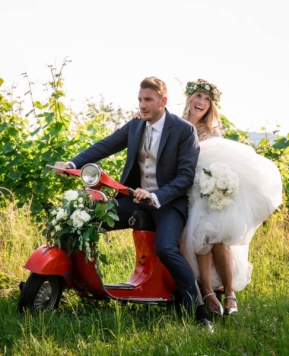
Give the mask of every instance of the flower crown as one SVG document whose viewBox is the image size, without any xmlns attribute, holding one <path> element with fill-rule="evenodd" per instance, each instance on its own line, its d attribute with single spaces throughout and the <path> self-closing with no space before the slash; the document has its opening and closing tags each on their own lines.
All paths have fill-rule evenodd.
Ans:
<svg viewBox="0 0 289 356">
<path fill-rule="evenodd" d="M 207 82 L 207 81 L 200 79 L 199 79 L 195 82 L 188 82 L 186 88 L 186 89 L 184 94 L 190 96 L 188 95 L 192 95 L 195 92 L 204 92 L 208 93 L 212 96 L 213 100 L 217 105 L 220 100 L 220 97 L 222 93 L 217 89 L 216 85 Z"/>
</svg>

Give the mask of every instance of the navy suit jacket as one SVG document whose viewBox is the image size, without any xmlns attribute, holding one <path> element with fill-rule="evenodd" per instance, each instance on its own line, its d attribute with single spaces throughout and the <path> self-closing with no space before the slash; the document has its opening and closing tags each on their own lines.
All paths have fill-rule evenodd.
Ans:
<svg viewBox="0 0 289 356">
<path fill-rule="evenodd" d="M 161 205 L 170 204 L 179 210 L 186 219 L 187 216 L 187 209 L 188 201 L 186 193 L 187 189 L 193 184 L 194 176 L 200 149 L 196 131 L 193 125 L 175 115 L 171 114 L 166 109 L 166 116 L 159 147 L 157 157 L 156 178 L 159 189 L 154 191 Z M 127 157 L 121 178 L 121 183 L 134 189 L 140 186 L 140 170 L 137 161 L 139 148 L 146 125 L 145 121 L 138 119 L 132 119 L 122 127 L 109 136 L 99 141 L 72 159 L 72 162 L 79 168 L 88 163 L 96 162 L 120 151 L 127 148 Z"/>
</svg>

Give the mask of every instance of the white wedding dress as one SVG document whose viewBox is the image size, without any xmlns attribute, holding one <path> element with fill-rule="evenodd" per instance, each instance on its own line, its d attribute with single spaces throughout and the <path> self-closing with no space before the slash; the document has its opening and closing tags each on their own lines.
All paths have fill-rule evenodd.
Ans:
<svg viewBox="0 0 289 356">
<path fill-rule="evenodd" d="M 233 279 L 233 287 L 235 291 L 240 291 L 251 281 L 252 266 L 248 261 L 249 244 L 257 228 L 282 202 L 282 183 L 279 170 L 273 162 L 256 153 L 253 148 L 235 141 L 219 137 L 215 137 L 200 142 L 200 153 L 193 187 L 188 191 L 189 199 L 189 208 L 187 225 L 180 240 L 181 252 L 190 264 L 195 274 L 196 279 L 200 281 L 200 275 L 195 254 L 205 254 L 211 250 L 212 244 L 221 242 L 231 255 L 231 264 Z M 221 210 L 214 210 L 209 207 L 207 197 L 201 198 L 199 180 L 203 168 L 207 168 L 216 161 L 228 165 L 239 177 L 239 187 L 237 193 L 232 197 L 233 201 L 229 206 Z M 212 283 L 214 290 L 223 285 L 213 264 L 212 269 Z"/>
</svg>

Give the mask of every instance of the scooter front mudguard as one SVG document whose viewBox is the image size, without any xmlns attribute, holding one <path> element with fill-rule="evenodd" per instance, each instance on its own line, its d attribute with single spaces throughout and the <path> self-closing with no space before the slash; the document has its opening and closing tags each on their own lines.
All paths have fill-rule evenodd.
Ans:
<svg viewBox="0 0 289 356">
<path fill-rule="evenodd" d="M 57 275 L 61 276 L 65 279 L 67 287 L 71 287 L 72 281 L 72 261 L 65 250 L 61 250 L 56 246 L 42 245 L 34 251 L 27 261 L 23 267 L 30 271 L 42 275 Z"/>
</svg>

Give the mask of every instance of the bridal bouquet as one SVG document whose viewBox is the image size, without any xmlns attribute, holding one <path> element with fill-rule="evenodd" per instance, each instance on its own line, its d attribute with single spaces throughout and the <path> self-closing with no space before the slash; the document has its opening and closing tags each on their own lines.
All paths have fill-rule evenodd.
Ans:
<svg viewBox="0 0 289 356">
<path fill-rule="evenodd" d="M 56 245 L 60 248 L 66 249 L 69 255 L 73 252 L 83 251 L 86 259 L 90 261 L 97 261 L 98 258 L 105 263 L 105 255 L 100 254 L 98 247 L 100 233 L 104 233 L 107 231 L 102 227 L 103 221 L 112 227 L 116 220 L 120 220 L 116 214 L 113 201 L 91 201 L 91 195 L 82 190 L 75 191 L 69 189 L 60 200 L 60 205 L 51 207 L 47 228 L 43 231 L 48 243 Z"/>
<path fill-rule="evenodd" d="M 237 174 L 233 172 L 229 166 L 225 164 L 218 162 L 210 164 L 209 168 L 204 168 L 201 173 L 199 182 L 201 189 L 200 194 L 201 198 L 208 197 L 208 203 L 209 207 L 215 210 L 221 210 L 225 208 L 230 205 L 232 201 L 231 197 L 235 195 L 239 185 L 239 180 Z"/>
</svg>

